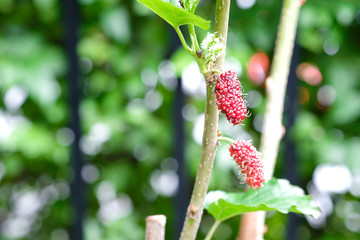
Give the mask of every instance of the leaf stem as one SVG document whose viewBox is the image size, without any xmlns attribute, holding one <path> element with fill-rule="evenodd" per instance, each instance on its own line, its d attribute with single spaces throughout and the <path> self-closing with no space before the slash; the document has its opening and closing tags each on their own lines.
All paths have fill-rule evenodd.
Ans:
<svg viewBox="0 0 360 240">
<path fill-rule="evenodd" d="M 207 237 L 203 240 L 211 240 L 212 237 L 216 229 L 222 222 L 223 221 L 215 221 L 211 228 L 206 236 Z"/>
<path fill-rule="evenodd" d="M 191 6 L 190 12 L 194 13 L 199 2 L 199 0 L 194 0 L 193 3 L 192 8 Z"/>
<path fill-rule="evenodd" d="M 198 52 L 196 51 L 201 49 L 200 48 L 197 38 L 194 25 L 192 24 L 190 24 L 188 25 L 190 37 L 192 42 L 192 48 L 194 52 Z"/>
<path fill-rule="evenodd" d="M 234 144 L 234 140 L 230 138 L 226 137 L 218 137 L 218 140 L 221 140 L 226 141 L 232 144 L 233 142 Z"/>
<path fill-rule="evenodd" d="M 177 28 L 174 28 L 178 35 L 182 44 L 186 51 L 190 53 L 192 55 L 194 55 L 194 53 L 190 47 L 188 46 L 182 33 L 179 27 L 175 27 Z"/>
</svg>

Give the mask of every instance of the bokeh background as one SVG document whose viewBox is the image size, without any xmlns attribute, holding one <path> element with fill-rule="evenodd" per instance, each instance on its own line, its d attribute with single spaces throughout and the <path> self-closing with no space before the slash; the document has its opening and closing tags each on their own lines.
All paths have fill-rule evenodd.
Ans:
<svg viewBox="0 0 360 240">
<path fill-rule="evenodd" d="M 191 58 L 181 47 L 175 32 L 162 20 L 133 0 L 78 0 L 78 8 L 72 11 L 68 1 L 50 0 L 0 0 L 0 239 L 81 240 L 144 239 L 145 216 L 164 213 L 167 217 L 166 239 L 176 239 L 179 234 L 200 156 L 201 133 L 204 119 L 204 82 Z M 317 220 L 293 214 L 287 215 L 270 212 L 267 219 L 268 229 L 265 239 L 360 239 L 360 2 L 355 0 L 308 0 L 302 8 L 286 98 L 284 120 L 287 131 L 281 145 L 275 175 L 279 178 L 287 178 L 313 195 L 322 208 L 323 215 Z M 264 81 L 269 72 L 282 1 L 268 0 L 233 0 L 231 6 L 230 25 L 225 70 L 232 69 L 237 72 L 243 86 L 251 114 L 242 126 L 231 127 L 222 116 L 219 127 L 223 134 L 238 139 L 251 139 L 258 147 L 264 111 Z M 209 190 L 243 191 L 244 186 L 240 184 L 238 174 L 228 153 L 226 143 L 218 148 Z M 214 239 L 235 239 L 240 218 L 234 218 L 223 223 L 215 234 Z M 213 21 L 215 1 L 201 0 L 197 12 L 202 17 Z M 198 236 L 202 240 L 213 221 L 205 212 Z M 205 30 L 197 29 L 200 40 L 206 35 Z"/>
</svg>

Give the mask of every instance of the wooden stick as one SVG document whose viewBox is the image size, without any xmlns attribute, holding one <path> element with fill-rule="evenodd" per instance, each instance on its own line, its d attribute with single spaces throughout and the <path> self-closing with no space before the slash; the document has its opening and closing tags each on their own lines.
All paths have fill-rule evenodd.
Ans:
<svg viewBox="0 0 360 240">
<path fill-rule="evenodd" d="M 151 215 L 146 218 L 146 240 L 164 240 L 165 238 L 165 232 L 166 216 L 164 215 Z"/>
</svg>

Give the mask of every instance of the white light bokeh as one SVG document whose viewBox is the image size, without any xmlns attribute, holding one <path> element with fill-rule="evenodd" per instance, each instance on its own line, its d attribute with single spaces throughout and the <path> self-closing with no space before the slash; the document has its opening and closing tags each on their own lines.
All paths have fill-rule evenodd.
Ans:
<svg viewBox="0 0 360 240">
<path fill-rule="evenodd" d="M 111 135 L 111 131 L 110 126 L 104 123 L 98 122 L 93 125 L 90 131 L 90 136 L 96 138 L 98 142 L 104 143 L 105 142 L 109 140 Z"/>
<path fill-rule="evenodd" d="M 220 114 L 218 125 L 221 130 L 223 136 L 228 136 L 234 139 L 252 140 L 250 139 L 252 139 L 250 135 L 248 133 L 245 128 L 237 126 L 235 126 L 231 124 L 229 124 L 229 122 L 225 116 L 224 114 Z"/>
<path fill-rule="evenodd" d="M 175 66 L 171 61 L 167 60 L 165 60 L 159 64 L 158 71 L 160 81 L 164 86 L 166 88 L 169 90 L 174 90 L 177 86 L 176 70 Z"/>
<path fill-rule="evenodd" d="M 344 26 L 347 26 L 351 24 L 355 18 L 356 13 L 355 12 L 355 7 L 354 9 L 345 5 L 338 9 L 337 8 L 336 14 L 336 18 L 339 23 Z"/>
<path fill-rule="evenodd" d="M 55 186 L 56 186 L 57 192 L 60 199 L 67 199 L 70 195 L 71 192 L 69 184 L 65 181 L 58 181 Z"/>
<path fill-rule="evenodd" d="M 360 216 L 359 212 L 350 212 L 345 218 L 345 225 L 350 231 L 357 232 L 357 234 L 360 230 Z"/>
<path fill-rule="evenodd" d="M 104 202 L 109 201 L 115 198 L 116 196 L 115 188 L 114 188 L 113 184 L 107 181 L 102 181 L 98 186 L 96 191 L 96 195 L 99 202 Z"/>
<path fill-rule="evenodd" d="M 79 60 L 79 65 L 83 73 L 85 73 L 85 74 L 90 72 L 91 71 L 93 67 L 93 63 L 90 58 L 88 58 L 84 57 Z"/>
<path fill-rule="evenodd" d="M 328 85 L 324 85 L 318 90 L 317 95 L 318 102 L 322 105 L 326 107 L 331 105 L 335 102 L 336 98 L 336 91 L 333 86 Z"/>
<path fill-rule="evenodd" d="M 9 138 L 12 134 L 15 131 L 26 125 L 29 125 L 30 123 L 27 119 L 22 116 L 14 115 L 4 112 L 0 110 L 0 142 Z"/>
<path fill-rule="evenodd" d="M 240 8 L 244 9 L 248 9 L 250 8 L 255 4 L 256 0 L 236 0 L 237 6 Z"/>
<path fill-rule="evenodd" d="M 111 8 L 110 7 L 107 11 L 101 12 L 100 12 L 99 16 L 100 14 L 99 22 L 103 30 L 107 36 L 121 43 L 126 43 L 130 40 L 131 34 L 130 21 L 130 17 L 128 12 L 126 8 L 122 7 L 115 6 Z M 120 28 L 117 26 L 121 26 Z"/>
<path fill-rule="evenodd" d="M 345 218 L 346 216 L 349 212 L 353 212 L 354 210 L 353 206 L 352 201 L 349 201 L 342 199 L 338 201 L 337 200 L 335 207 L 335 211 L 338 217 Z"/>
<path fill-rule="evenodd" d="M 141 143 L 139 143 L 134 147 L 133 154 L 135 158 L 139 161 L 144 161 L 148 159 L 151 153 L 151 150 L 149 146 L 145 144 Z"/>
<path fill-rule="evenodd" d="M 130 101 L 127 105 L 127 110 L 130 114 L 135 115 L 139 115 L 143 113 L 148 111 L 144 103 L 143 99 L 141 99 L 137 98 Z"/>
<path fill-rule="evenodd" d="M 212 191 L 208 193 L 205 198 L 205 205 L 209 203 L 215 202 L 216 201 L 225 197 L 227 195 L 222 191 Z"/>
<path fill-rule="evenodd" d="M 331 56 L 336 54 L 339 50 L 340 46 L 338 42 L 334 42 L 329 40 L 328 38 L 327 40 L 325 40 L 323 45 L 323 49 L 325 53 Z"/>
<path fill-rule="evenodd" d="M 52 72 L 51 73 L 50 70 L 43 73 L 42 74 L 40 78 L 39 76 L 39 82 L 40 88 L 36 88 L 37 94 L 36 96 L 41 104 L 45 104 L 47 105 L 52 103 L 56 101 L 59 97 L 61 93 L 61 88 L 55 77 Z"/>
<path fill-rule="evenodd" d="M 315 141 L 321 141 L 325 135 L 325 132 L 323 128 L 319 126 L 316 127 L 315 127 L 311 130 L 311 134 L 310 134 L 312 139 Z"/>
<path fill-rule="evenodd" d="M 236 165 L 237 165 L 233 158 L 230 157 L 229 150 L 230 144 L 226 142 L 220 141 L 221 145 L 217 150 L 215 158 L 219 161 L 215 160 L 214 165 L 215 163 L 216 167 L 225 171 L 230 171 L 236 169 Z"/>
<path fill-rule="evenodd" d="M 343 194 L 347 192 L 350 188 L 352 182 L 352 178 L 351 173 L 347 166 L 343 165 L 338 165 L 322 164 L 317 166 L 314 172 L 313 177 L 314 184 L 319 191 L 329 193 L 334 193 Z"/>
<path fill-rule="evenodd" d="M 23 87 L 15 85 L 14 85 L 6 91 L 4 98 L 4 102 L 6 107 L 9 111 L 17 111 L 22 105 L 25 101 L 28 95 L 27 91 Z"/>
<path fill-rule="evenodd" d="M 23 193 L 22 193 L 17 196 L 15 196 L 14 201 L 14 210 L 15 214 L 20 215 L 24 217 L 29 217 L 34 215 L 42 208 L 43 204 L 38 193 L 34 191 L 28 191 Z"/>
<path fill-rule="evenodd" d="M 261 133 L 263 128 L 264 118 L 264 114 L 262 113 L 260 113 L 255 116 L 253 121 L 254 127 L 257 131 Z"/>
<path fill-rule="evenodd" d="M 56 139 L 59 144 L 63 146 L 68 146 L 72 144 L 75 138 L 75 135 L 71 129 L 66 127 L 59 129 L 56 133 Z"/>
<path fill-rule="evenodd" d="M 9 120 L 6 116 L 7 115 L 0 111 L 0 130 L 1 128 L 0 135 L 0 140 L 8 138 L 11 134 L 12 133 L 12 129 L 10 125 Z"/>
<path fill-rule="evenodd" d="M 25 236 L 29 233 L 31 226 L 32 222 L 27 219 L 23 218 L 7 218 L 1 225 L 2 234 L 6 237 L 10 239 L 16 239 L 21 238 Z"/>
<path fill-rule="evenodd" d="M 194 60 L 183 70 L 181 77 L 182 84 L 182 88 L 185 94 L 190 95 L 201 96 L 201 97 L 205 96 L 206 92 L 206 87 L 205 80 L 203 76 L 200 72 L 197 64 Z"/>
<path fill-rule="evenodd" d="M 45 203 L 43 202 L 39 193 L 35 191 L 26 191 L 13 192 L 12 200 L 13 204 L 12 211 L 7 219 L 1 224 L 1 230 L 3 235 L 9 238 L 21 238 L 27 235 L 30 231 L 38 215 L 38 213 L 43 207 Z"/>
<path fill-rule="evenodd" d="M 163 102 L 163 98 L 160 92 L 155 90 L 151 90 L 147 92 L 144 99 L 145 105 L 149 110 L 154 111 L 158 109 L 162 104 Z"/>
<path fill-rule="evenodd" d="M 68 232 L 64 229 L 56 229 L 54 230 L 53 230 L 51 234 L 51 238 L 49 239 L 54 240 L 68 240 L 70 239 L 69 236 Z"/>
<path fill-rule="evenodd" d="M 161 170 L 156 170 L 152 173 L 150 181 L 151 185 L 155 192 L 161 195 L 170 197 L 175 195 L 178 189 L 179 183 L 179 178 L 176 172 L 172 170 L 167 170 L 159 171 Z"/>
<path fill-rule="evenodd" d="M 243 71 L 242 66 L 240 62 L 237 58 L 230 56 L 225 59 L 224 68 L 225 71 L 231 70 L 235 72 L 239 79 L 242 75 Z"/>
<path fill-rule="evenodd" d="M 177 171 L 179 166 L 178 161 L 174 158 L 170 157 L 165 159 L 161 162 L 161 169 L 164 170 L 171 170 L 176 172 Z"/>
<path fill-rule="evenodd" d="M 340 199 L 336 204 L 335 209 L 337 216 L 344 219 L 345 226 L 351 231 L 355 232 L 359 232 L 360 230 L 360 203 L 357 201 L 348 200 L 344 199 Z"/>
<path fill-rule="evenodd" d="M 81 170 L 81 175 L 85 182 L 89 183 L 93 183 L 98 180 L 99 176 L 99 172 L 98 168 L 94 165 L 90 164 L 85 164 Z"/>
<path fill-rule="evenodd" d="M 197 144 L 201 145 L 202 141 L 202 137 L 204 128 L 205 114 L 199 114 L 195 120 L 194 126 L 192 132 L 192 136 L 194 140 Z"/>
<path fill-rule="evenodd" d="M 154 89 L 156 87 L 158 79 L 156 72 L 152 69 L 148 68 L 146 68 L 142 70 L 141 75 L 142 82 L 146 85 L 145 86 L 151 89 Z"/>
<path fill-rule="evenodd" d="M 255 108 L 261 104 L 263 98 L 261 94 L 258 91 L 254 90 L 249 92 L 245 95 L 245 99 L 247 103 L 247 107 L 250 108 Z"/>
<path fill-rule="evenodd" d="M 131 213 L 133 209 L 133 205 L 131 200 L 128 195 L 127 195 L 123 193 L 116 197 L 115 191 L 114 191 L 109 194 L 109 192 L 105 194 L 107 196 L 105 197 L 103 196 L 99 198 L 100 208 L 97 215 L 101 222 L 105 224 L 108 224 L 121 218 L 127 216 Z"/>
<path fill-rule="evenodd" d="M 185 120 L 189 121 L 193 121 L 197 118 L 196 117 L 198 114 L 197 110 L 195 106 L 191 104 L 186 104 L 182 109 L 182 115 Z"/>
<path fill-rule="evenodd" d="M 40 196 L 41 202 L 45 203 L 50 204 L 54 203 L 58 198 L 59 200 L 59 195 L 58 190 L 54 184 L 50 184 L 40 190 Z"/>
<path fill-rule="evenodd" d="M 110 139 L 111 135 L 111 130 L 110 126 L 105 123 L 99 122 L 93 125 L 90 130 L 88 135 L 83 137 L 80 141 L 80 146 L 82 151 L 86 154 L 90 155 L 94 155 L 98 153 L 101 149 L 102 145 Z"/>
<path fill-rule="evenodd" d="M 354 175 L 354 177 L 353 177 L 351 186 L 350 191 L 351 194 L 357 197 L 360 197 L 360 171 L 358 170 Z"/>
<path fill-rule="evenodd" d="M 334 206 L 331 198 L 329 194 L 330 193 L 320 191 L 313 183 L 310 183 L 308 187 L 308 191 L 309 193 L 313 198 L 316 203 L 319 207 L 322 213 L 323 214 L 319 215 L 316 219 L 308 215 L 305 215 L 305 217 L 308 222 L 312 227 L 317 229 L 321 228 L 325 225 L 327 217 L 327 216 L 331 215 L 334 209 Z"/>
</svg>

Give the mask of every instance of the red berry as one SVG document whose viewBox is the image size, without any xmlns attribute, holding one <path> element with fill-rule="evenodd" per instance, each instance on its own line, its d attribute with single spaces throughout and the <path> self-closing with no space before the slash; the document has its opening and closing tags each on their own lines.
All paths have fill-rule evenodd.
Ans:
<svg viewBox="0 0 360 240">
<path fill-rule="evenodd" d="M 260 158 L 260 154 L 252 144 L 248 141 L 243 141 L 239 140 L 231 144 L 230 149 L 229 147 L 230 154 L 239 165 L 241 169 L 241 173 L 244 174 L 244 178 L 247 183 L 251 187 L 255 189 L 261 187 L 264 180 L 264 176 L 263 165 Z"/>
<path fill-rule="evenodd" d="M 217 83 L 215 87 L 215 91 L 217 98 L 217 105 L 219 110 L 226 115 L 227 119 L 232 123 L 236 125 L 244 120 L 247 112 L 246 105 L 242 97 L 242 93 L 240 83 L 238 79 L 236 74 L 230 70 L 229 71 L 221 74 L 217 80 Z"/>
</svg>

